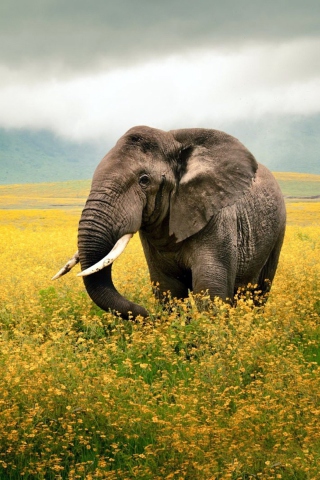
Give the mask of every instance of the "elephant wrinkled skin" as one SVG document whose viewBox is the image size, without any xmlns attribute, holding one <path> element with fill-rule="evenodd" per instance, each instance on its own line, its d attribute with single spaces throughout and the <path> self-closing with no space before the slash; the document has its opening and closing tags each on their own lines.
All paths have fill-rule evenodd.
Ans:
<svg viewBox="0 0 320 480">
<path fill-rule="evenodd" d="M 139 231 L 152 282 L 159 285 L 157 295 L 161 300 L 162 292 L 170 291 L 172 297 L 187 298 L 189 289 L 196 293 L 208 291 L 211 298 L 218 297 L 231 302 L 239 287 L 246 287 L 249 283 L 256 284 L 262 296 L 268 292 L 275 274 L 285 231 L 286 216 L 283 196 L 273 176 L 237 139 L 220 131 L 208 129 L 182 129 L 167 132 L 144 126 L 131 128 L 102 160 L 95 171 L 90 192 L 79 223 L 78 240 L 79 256 L 82 269 L 87 269 L 106 256 L 123 236 Z M 132 317 L 149 315 L 143 306 L 134 304 L 119 294 L 112 283 L 110 254 L 104 268 L 84 277 L 85 286 L 92 300 L 103 309 L 117 311 L 126 319 L 131 311 Z"/>
</svg>

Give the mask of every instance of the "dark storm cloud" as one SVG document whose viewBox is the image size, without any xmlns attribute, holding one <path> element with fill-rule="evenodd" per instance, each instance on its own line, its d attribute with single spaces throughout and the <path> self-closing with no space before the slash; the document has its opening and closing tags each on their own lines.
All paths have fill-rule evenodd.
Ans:
<svg viewBox="0 0 320 480">
<path fill-rule="evenodd" d="M 306 0 L 302 1 L 290 0 L 227 0 L 221 1 L 201 0 L 50 0 L 2 0 L 0 7 L 0 64 L 4 64 L 13 69 L 39 67 L 76 71 L 145 61 L 146 59 L 197 48 L 236 48 L 241 45 L 259 43 L 267 41 L 278 42 L 304 37 L 317 36 L 319 32 L 320 4 L 319 0 Z"/>
</svg>

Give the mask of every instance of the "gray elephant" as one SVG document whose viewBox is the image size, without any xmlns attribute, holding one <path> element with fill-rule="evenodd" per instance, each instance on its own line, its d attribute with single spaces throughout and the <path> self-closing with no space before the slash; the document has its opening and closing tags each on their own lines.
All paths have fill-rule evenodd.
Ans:
<svg viewBox="0 0 320 480">
<path fill-rule="evenodd" d="M 102 160 L 95 171 L 90 192 L 79 223 L 78 240 L 79 251 L 58 273 L 55 278 L 65 273 L 80 260 L 86 289 L 93 301 L 102 309 L 116 311 L 124 318 L 128 318 L 130 311 L 133 317 L 149 315 L 146 309 L 125 299 L 114 287 L 111 274 L 112 262 L 123 250 L 132 235 L 139 231 L 152 282 L 159 285 L 157 296 L 161 299 L 163 292 L 170 291 L 172 297 L 187 298 L 189 289 L 195 293 L 207 291 L 212 299 L 217 296 L 226 301 L 232 302 L 239 287 L 255 284 L 263 297 L 268 292 L 275 274 L 285 231 L 286 216 L 284 200 L 277 183 L 267 168 L 257 162 L 251 153 L 235 138 L 220 131 L 208 129 L 181 129 L 168 132 L 144 126 L 131 128 Z"/>
</svg>

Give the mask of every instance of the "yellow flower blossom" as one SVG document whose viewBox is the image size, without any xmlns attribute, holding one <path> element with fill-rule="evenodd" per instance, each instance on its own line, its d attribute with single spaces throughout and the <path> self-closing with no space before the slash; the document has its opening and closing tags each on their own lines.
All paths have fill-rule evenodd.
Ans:
<svg viewBox="0 0 320 480">
<path fill-rule="evenodd" d="M 38 199 L 32 186 L 0 187 L 0 206 L 14 206 L 0 211 L 0 257 L 2 268 L 0 285 L 0 478 L 70 479 L 186 479 L 291 478 L 317 479 L 320 474 L 320 367 L 320 203 L 288 203 L 288 227 L 277 273 L 267 304 L 263 307 L 252 307 L 253 299 L 247 292 L 241 292 L 235 308 L 202 296 L 207 311 L 198 310 L 198 298 L 194 295 L 183 301 L 176 301 L 168 295 L 170 308 L 164 308 L 154 300 L 140 243 L 137 234 L 114 266 L 114 280 L 119 291 L 129 298 L 146 306 L 152 317 L 144 322 L 127 322 L 97 308 L 86 294 L 82 281 L 72 272 L 56 282 L 50 280 L 52 276 L 76 250 L 78 218 L 89 184 L 79 184 L 79 193 L 69 184 L 64 186 L 39 187 Z M 24 201 L 32 202 L 33 209 L 21 209 Z M 47 208 L 60 202 L 67 206 L 63 209 Z"/>
</svg>

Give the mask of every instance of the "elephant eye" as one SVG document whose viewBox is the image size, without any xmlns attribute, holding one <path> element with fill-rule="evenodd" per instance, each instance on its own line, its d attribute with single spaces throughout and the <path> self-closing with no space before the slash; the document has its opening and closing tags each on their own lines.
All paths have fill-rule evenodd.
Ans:
<svg viewBox="0 0 320 480">
<path fill-rule="evenodd" d="M 148 175 L 146 174 L 144 174 L 140 176 L 139 180 L 139 184 L 143 187 L 145 187 L 149 185 L 150 183 L 150 179 Z"/>
</svg>

